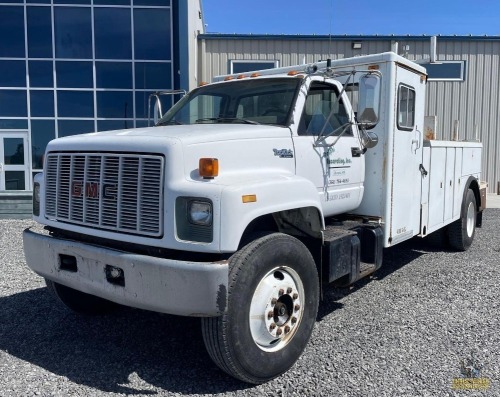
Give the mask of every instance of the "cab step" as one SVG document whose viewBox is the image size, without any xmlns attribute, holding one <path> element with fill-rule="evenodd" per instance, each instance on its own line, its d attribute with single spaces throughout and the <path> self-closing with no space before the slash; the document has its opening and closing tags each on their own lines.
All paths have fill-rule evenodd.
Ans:
<svg viewBox="0 0 500 397">
<path fill-rule="evenodd" d="M 361 262 L 360 265 L 359 279 L 360 279 L 371 274 L 377 270 L 377 268 L 375 264 L 373 264 Z"/>
<path fill-rule="evenodd" d="M 383 251 L 383 233 L 381 228 L 376 225 L 347 221 L 349 222 L 338 222 L 332 225 L 327 226 L 324 234 L 322 274 L 324 283 L 333 283 L 337 286 L 347 286 L 379 269 L 382 263 Z"/>
</svg>

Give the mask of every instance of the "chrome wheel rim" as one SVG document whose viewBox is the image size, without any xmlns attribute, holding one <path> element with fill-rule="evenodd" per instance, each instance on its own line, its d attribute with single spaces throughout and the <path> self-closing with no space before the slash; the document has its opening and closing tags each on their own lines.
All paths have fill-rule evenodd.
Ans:
<svg viewBox="0 0 500 397">
<path fill-rule="evenodd" d="M 304 288 L 300 278 L 294 270 L 286 266 L 281 266 L 273 269 L 266 274 L 259 283 L 253 295 L 250 307 L 249 319 L 251 335 L 257 346 L 264 351 L 271 352 L 280 350 L 286 346 L 295 335 L 303 316 Z"/>
<path fill-rule="evenodd" d="M 466 219 L 467 225 L 467 233 L 468 237 L 472 237 L 473 233 L 474 233 L 475 223 L 475 208 L 474 203 L 470 202 L 467 209 Z"/>
</svg>

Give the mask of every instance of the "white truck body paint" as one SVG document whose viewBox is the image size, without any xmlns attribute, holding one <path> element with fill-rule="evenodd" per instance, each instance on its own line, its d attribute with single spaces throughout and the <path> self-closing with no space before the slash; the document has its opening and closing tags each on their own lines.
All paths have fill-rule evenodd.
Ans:
<svg viewBox="0 0 500 397">
<path fill-rule="evenodd" d="M 199 262 L 176 260 L 176 253 L 217 255 L 225 259 L 237 250 L 244 232 L 252 221 L 264 215 L 278 216 L 284 212 L 305 210 L 311 216 L 317 216 L 315 227 L 324 229 L 326 217 L 342 214 L 361 216 L 378 222 L 382 226 L 384 247 L 388 247 L 417 235 L 423 236 L 448 224 L 459 218 L 462 198 L 470 180 L 480 181 L 481 143 L 423 141 L 426 72 L 424 68 L 393 53 L 385 53 L 333 61 L 329 70 L 325 62 L 317 64 L 322 74 L 307 73 L 305 65 L 262 71 L 260 77 L 241 79 L 245 82 L 271 86 L 278 81 L 299 82 L 286 122 L 278 125 L 279 109 L 270 108 L 255 120 L 244 120 L 245 105 L 248 109 L 258 108 L 258 103 L 248 99 L 231 114 L 238 122 L 222 119 L 212 121 L 197 114 L 209 114 L 215 103 L 197 108 L 190 124 L 94 133 L 54 140 L 47 146 L 47 153 L 132 153 L 161 155 L 164 159 L 162 236 L 150 237 L 134 233 L 126 233 L 47 218 L 46 179 L 41 173 L 34 178 L 40 188 L 40 214 L 33 217 L 36 221 L 60 232 L 102 239 L 104 247 L 97 247 L 87 242 L 71 241 L 58 237 L 39 236 L 29 231 L 25 232 L 25 248 L 28 265 L 39 274 L 64 285 L 127 305 L 176 314 L 213 316 L 220 312 L 227 282 L 226 262 Z M 361 132 L 355 121 L 355 108 L 351 105 L 342 85 L 347 82 L 347 76 L 331 74 L 356 70 L 376 70 L 381 76 L 379 122 L 370 130 L 378 136 L 378 145 L 362 153 Z M 317 134 L 305 133 L 301 126 L 304 108 L 319 104 L 309 100 L 320 85 L 341 96 L 350 130 L 345 135 L 325 137 L 323 146 L 318 145 Z M 212 204 L 211 238 L 180 238 L 180 227 L 187 221 L 188 214 L 176 206 L 179 198 L 206 200 Z M 415 93 L 414 123 L 407 128 L 400 128 L 398 92 L 401 86 L 410 87 Z M 102 266 L 109 262 L 127 269 L 125 287 L 110 286 L 103 276 Z M 160 259 L 131 253 L 118 253 L 105 245 L 107 240 L 124 250 L 133 245 L 161 249 L 166 257 Z M 202 178 L 199 173 L 199 158 L 217 158 L 219 165 L 218 175 L 213 178 Z M 70 274 L 57 268 L 60 254 L 75 256 L 83 270 Z M 181 289 L 188 288 L 191 280 L 198 285 L 206 277 L 212 281 L 196 295 L 184 296 Z M 223 91 L 242 83 L 237 79 L 206 86 Z M 139 277 L 134 269 L 141 267 L 150 269 Z M 255 200 L 245 203 L 242 196 L 255 196 Z M 299 70 L 300 76 L 286 75 L 291 70 Z M 311 119 L 319 113 L 312 112 Z"/>
</svg>

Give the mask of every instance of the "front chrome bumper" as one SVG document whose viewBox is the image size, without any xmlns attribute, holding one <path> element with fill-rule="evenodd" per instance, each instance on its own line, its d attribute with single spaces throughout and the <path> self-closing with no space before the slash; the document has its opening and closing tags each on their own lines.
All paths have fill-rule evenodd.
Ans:
<svg viewBox="0 0 500 397">
<path fill-rule="evenodd" d="M 119 251 L 103 247 L 45 235 L 26 229 L 23 234 L 24 250 L 27 264 L 34 271 L 41 276 L 71 288 L 128 306 L 165 313 L 188 316 L 208 317 L 221 315 L 226 311 L 228 279 L 228 262 L 194 262 L 160 258 Z M 105 269 L 107 265 L 122 269 L 124 278 L 123 285 L 116 285 L 108 280 Z M 61 264 L 61 254 L 65 258 L 75 258 L 76 268 L 68 272 Z"/>
</svg>

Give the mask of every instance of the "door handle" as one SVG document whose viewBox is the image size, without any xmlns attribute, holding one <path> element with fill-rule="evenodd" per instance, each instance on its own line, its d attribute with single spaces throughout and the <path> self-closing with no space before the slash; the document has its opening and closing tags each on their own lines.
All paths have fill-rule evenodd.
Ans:
<svg viewBox="0 0 500 397">
<path fill-rule="evenodd" d="M 4 163 L 0 162 L 0 172 L 3 171 L 3 164 Z"/>
<path fill-rule="evenodd" d="M 360 157 L 362 153 L 363 155 L 364 153 L 365 152 L 361 149 L 357 147 L 352 147 L 351 149 L 352 157 Z"/>
</svg>

